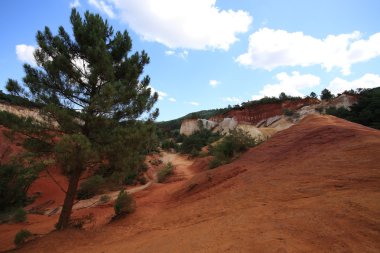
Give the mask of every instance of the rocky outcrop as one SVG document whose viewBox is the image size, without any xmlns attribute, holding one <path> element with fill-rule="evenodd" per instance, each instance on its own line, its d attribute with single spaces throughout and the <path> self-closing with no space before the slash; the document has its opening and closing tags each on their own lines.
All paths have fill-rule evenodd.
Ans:
<svg viewBox="0 0 380 253">
<path fill-rule="evenodd" d="M 16 115 L 20 117 L 28 118 L 29 117 L 37 121 L 41 122 L 45 122 L 44 118 L 41 116 L 38 109 L 25 108 L 25 107 L 18 106 L 12 105 L 5 103 L 0 103 L 0 111 L 5 111 Z"/>
<path fill-rule="evenodd" d="M 235 118 L 224 118 L 217 126 L 214 131 L 218 131 L 223 134 L 225 134 L 229 132 L 237 127 L 238 123 Z"/>
<path fill-rule="evenodd" d="M 216 122 L 204 119 L 187 119 L 183 121 L 180 128 L 180 134 L 182 134 L 188 136 L 192 134 L 197 131 L 198 131 L 202 128 L 209 129 L 207 130 L 212 130 L 219 124 Z"/>
<path fill-rule="evenodd" d="M 342 108 L 342 107 L 346 109 L 350 109 L 351 106 L 357 102 L 357 97 L 353 95 L 347 94 L 343 94 L 335 98 L 330 101 L 324 103 L 325 106 L 328 107 Z"/>
</svg>

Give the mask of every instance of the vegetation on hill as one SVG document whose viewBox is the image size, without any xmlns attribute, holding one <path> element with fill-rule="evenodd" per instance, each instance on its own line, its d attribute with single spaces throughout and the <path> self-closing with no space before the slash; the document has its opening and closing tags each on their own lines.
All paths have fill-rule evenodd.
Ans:
<svg viewBox="0 0 380 253">
<path fill-rule="evenodd" d="M 27 108 L 40 108 L 41 106 L 40 104 L 32 101 L 28 99 L 15 94 L 5 94 L 1 89 L 0 92 L 0 102 L 4 103 L 8 103 L 14 105 L 21 106 Z M 7 81 L 13 83 L 13 81 L 11 80 Z"/>
<path fill-rule="evenodd" d="M 279 95 L 279 97 L 269 97 L 265 96 L 265 97 L 258 100 L 256 100 L 244 102 L 241 104 L 240 109 L 251 108 L 257 105 L 261 104 L 280 103 L 287 101 L 293 101 L 302 99 L 301 97 L 288 95 L 283 92 L 282 91 Z"/>
<path fill-rule="evenodd" d="M 181 153 L 190 154 L 193 156 L 197 156 L 203 147 L 204 147 L 216 141 L 221 138 L 221 136 L 218 132 L 214 133 L 210 130 L 203 128 L 200 129 L 200 130 L 193 133 L 192 135 L 188 136 L 183 136 L 183 140 L 181 145 L 180 145 L 179 149 Z"/>
<path fill-rule="evenodd" d="M 223 138 L 215 147 L 211 147 L 210 153 L 214 156 L 214 159 L 210 162 L 209 167 L 214 168 L 224 164 L 230 163 L 235 157 L 249 149 L 251 147 L 253 147 L 259 143 L 256 140 L 250 136 L 250 134 L 240 129 L 231 130 L 230 133 Z"/>
<path fill-rule="evenodd" d="M 339 108 L 331 107 L 326 110 L 326 113 L 351 121 L 367 126 L 377 129 L 380 129 L 380 87 L 370 89 L 362 89 L 355 93 L 359 94 L 358 98 L 358 102 L 350 107 L 350 111 L 344 108 Z M 353 93 L 353 91 L 347 91 Z"/>
<path fill-rule="evenodd" d="M 179 133 L 179 131 L 182 121 L 186 119 L 208 119 L 214 116 L 220 115 L 225 113 L 231 109 L 232 108 L 221 108 L 219 109 L 204 110 L 200 111 L 191 113 L 177 119 L 172 120 L 168 121 L 157 122 L 156 124 L 158 128 L 159 133 L 158 134 L 161 139 L 170 138 L 168 137 L 174 138 L 178 137 Z"/>
</svg>

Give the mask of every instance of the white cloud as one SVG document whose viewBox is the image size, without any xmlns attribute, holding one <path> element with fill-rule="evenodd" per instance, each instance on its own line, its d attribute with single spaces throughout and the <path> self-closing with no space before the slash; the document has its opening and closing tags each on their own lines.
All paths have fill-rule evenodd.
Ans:
<svg viewBox="0 0 380 253">
<path fill-rule="evenodd" d="M 76 8 L 80 6 L 81 5 L 79 1 L 80 0 L 74 0 L 74 1 L 70 3 L 70 8 Z"/>
<path fill-rule="evenodd" d="M 200 103 L 192 101 L 193 102 L 188 102 L 188 104 L 195 106 L 199 106 L 200 104 Z"/>
<path fill-rule="evenodd" d="M 209 85 L 210 85 L 215 88 L 216 86 L 220 84 L 220 81 L 216 80 L 211 80 L 209 81 Z"/>
<path fill-rule="evenodd" d="M 166 53 L 164 54 L 171 56 L 171 55 L 175 55 L 176 53 L 176 52 L 172 50 L 168 50 L 164 52 Z"/>
<path fill-rule="evenodd" d="M 299 72 L 294 71 L 289 76 L 286 72 L 277 73 L 276 78 L 278 82 L 274 84 L 266 84 L 259 92 L 259 94 L 252 96 L 252 99 L 255 100 L 262 98 L 266 96 L 270 97 L 275 96 L 273 97 L 278 97 L 281 92 L 285 92 L 287 95 L 298 96 L 305 96 L 300 91 L 300 90 L 317 86 L 320 84 L 320 78 L 314 75 L 310 74 L 301 75 Z"/>
<path fill-rule="evenodd" d="M 158 96 L 159 101 L 160 100 L 164 100 L 163 99 L 168 96 L 168 94 L 162 91 L 157 90 L 151 86 L 149 86 L 151 89 L 152 93 L 157 92 Z"/>
<path fill-rule="evenodd" d="M 167 99 L 171 102 L 176 102 L 176 99 L 171 97 L 172 98 Z"/>
<path fill-rule="evenodd" d="M 121 20 L 126 23 L 138 34 L 145 40 L 158 42 L 172 49 L 176 48 L 197 49 L 217 49 L 228 50 L 230 46 L 238 40 L 236 34 L 248 32 L 248 28 L 252 21 L 252 17 L 246 11 L 223 10 L 216 6 L 216 0 L 163 0 L 159 1 L 155 0 L 109 0 L 119 12 Z"/>
<path fill-rule="evenodd" d="M 379 87 L 380 85 L 380 76 L 375 74 L 368 73 L 362 76 L 362 77 L 352 81 L 348 81 L 340 78 L 336 78 L 332 80 L 327 88 L 328 89 L 334 94 L 341 93 L 346 90 L 354 89 L 355 90 L 358 88 L 372 88 Z"/>
<path fill-rule="evenodd" d="M 36 49 L 34 46 L 22 44 L 18 44 L 20 45 L 16 45 L 16 54 L 18 59 L 23 62 L 32 65 L 37 65 L 33 54 Z"/>
<path fill-rule="evenodd" d="M 186 59 L 189 53 L 187 50 L 180 51 L 178 52 L 174 50 L 166 50 L 165 53 L 166 55 L 171 56 L 176 56 L 183 59 Z"/>
<path fill-rule="evenodd" d="M 282 30 L 275 30 L 267 28 L 263 28 L 250 35 L 248 48 L 248 52 L 241 55 L 235 60 L 241 64 L 254 68 L 261 68 L 269 70 L 282 66 L 305 66 L 320 65 L 328 71 L 335 67 L 340 68 L 341 72 L 346 75 L 350 74 L 351 65 L 360 62 L 364 62 L 376 57 L 380 56 L 380 33 L 373 34 L 367 40 L 361 39 L 361 32 L 355 31 L 350 34 L 328 35 L 325 39 L 320 39 L 298 32 L 289 32 Z"/>
<path fill-rule="evenodd" d="M 221 99 L 224 101 L 225 101 L 238 104 L 241 103 L 241 99 L 240 99 L 236 97 L 226 97 Z"/>
<path fill-rule="evenodd" d="M 113 10 L 113 9 L 112 5 L 109 4 L 102 0 L 88 0 L 88 3 L 96 8 L 101 11 L 108 15 L 111 18 L 115 18 L 116 16 Z"/>
</svg>

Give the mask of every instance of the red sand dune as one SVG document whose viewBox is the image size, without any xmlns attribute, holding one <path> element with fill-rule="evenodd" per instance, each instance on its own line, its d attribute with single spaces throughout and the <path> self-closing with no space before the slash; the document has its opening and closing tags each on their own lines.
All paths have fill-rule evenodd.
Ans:
<svg viewBox="0 0 380 253">
<path fill-rule="evenodd" d="M 200 252 L 380 252 L 380 131 L 372 129 L 329 116 L 309 116 L 296 125 L 274 135 L 269 141 L 250 150 L 232 163 L 213 170 L 207 170 L 199 173 L 189 180 L 175 182 L 167 184 L 154 184 L 151 188 L 136 194 L 137 211 L 125 219 L 119 220 L 101 228 L 89 231 L 73 230 L 56 232 L 28 243 L 17 251 L 22 252 Z"/>
</svg>

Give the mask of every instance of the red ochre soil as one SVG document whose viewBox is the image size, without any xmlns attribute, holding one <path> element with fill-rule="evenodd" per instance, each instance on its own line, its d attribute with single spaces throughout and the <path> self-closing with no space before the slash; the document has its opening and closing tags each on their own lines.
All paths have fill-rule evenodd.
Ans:
<svg viewBox="0 0 380 253">
<path fill-rule="evenodd" d="M 297 110 L 305 106 L 318 104 L 321 102 L 317 99 L 309 98 L 303 98 L 305 99 L 291 100 L 285 101 L 283 102 L 273 103 L 257 104 L 250 107 L 249 108 L 233 109 L 221 115 L 218 115 L 210 118 L 210 120 L 215 121 L 221 121 L 225 118 L 235 118 L 238 122 L 242 123 L 255 124 L 259 123 L 261 120 L 270 118 L 271 117 L 279 115 L 283 115 L 284 110 L 290 110 L 292 111 Z"/>
<path fill-rule="evenodd" d="M 380 131 L 349 122 L 330 116 L 309 116 L 298 124 L 276 134 L 268 141 L 250 150 L 232 163 L 213 170 L 195 169 L 194 164 L 187 167 L 196 174 L 191 179 L 164 184 L 154 184 L 149 188 L 134 195 L 137 202 L 137 211 L 123 219 L 89 230 L 77 230 L 73 229 L 61 232 L 54 232 L 27 243 L 16 252 L 200 252 L 380 252 Z M 198 162 L 203 166 L 204 162 Z"/>
</svg>

